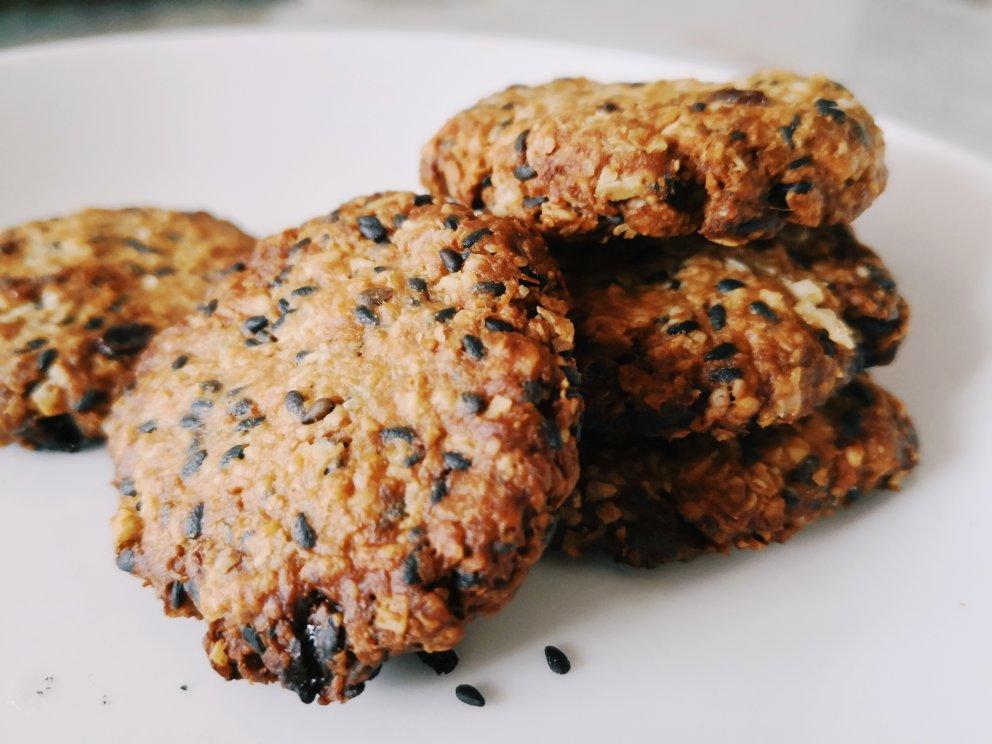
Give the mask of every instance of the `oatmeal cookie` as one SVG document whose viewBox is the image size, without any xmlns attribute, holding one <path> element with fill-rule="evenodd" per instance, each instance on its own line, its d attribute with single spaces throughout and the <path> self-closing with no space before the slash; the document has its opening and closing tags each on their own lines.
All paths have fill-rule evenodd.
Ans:
<svg viewBox="0 0 992 744">
<path fill-rule="evenodd" d="M 560 270 L 541 240 L 518 222 L 400 192 L 353 200 L 332 213 L 260 242 L 245 272 L 230 279 L 203 313 L 157 336 L 141 360 L 136 386 L 121 398 L 106 428 L 122 498 L 113 524 L 118 565 L 149 583 L 163 600 L 166 613 L 200 616 L 208 623 L 204 646 L 215 669 L 224 677 L 281 683 L 307 701 L 343 701 L 359 693 L 384 661 L 402 652 L 448 650 L 461 639 L 467 619 L 505 604 L 547 544 L 555 513 L 574 486 L 578 471 L 576 437 L 581 405 L 567 355 L 574 342 Z"/>
<path fill-rule="evenodd" d="M 484 99 L 447 122 L 422 149 L 421 179 L 432 193 L 522 219 L 550 237 L 633 236 L 670 237 L 698 232 L 718 243 L 733 245 L 774 234 L 787 222 L 809 227 L 850 222 L 881 193 L 887 180 L 882 135 L 869 114 L 845 87 L 822 77 L 801 77 L 783 71 L 766 71 L 732 83 L 704 83 L 693 80 L 603 84 L 585 79 L 563 79 L 532 87 L 518 85 Z"/>
<path fill-rule="evenodd" d="M 112 402 L 131 380 L 134 360 L 156 331 L 176 323 L 194 309 L 208 287 L 226 273 L 242 268 L 241 260 L 249 253 L 255 241 L 232 225 L 202 212 L 184 213 L 142 208 L 116 210 L 90 209 L 64 217 L 29 223 L 0 232 L 0 445 L 15 441 L 39 449 L 74 451 L 103 438 L 101 426 Z"/>
<path fill-rule="evenodd" d="M 795 422 L 819 406 L 863 367 L 887 363 L 892 359 L 908 325 L 909 309 L 882 261 L 844 226 L 813 229 L 790 226 L 775 239 L 756 241 L 741 249 L 717 246 L 697 236 L 661 241 L 650 239 L 614 241 L 605 246 L 573 246 L 557 251 L 573 298 L 578 366 L 582 374 L 590 429 L 634 430 L 649 436 L 675 437 L 706 431 L 721 439 L 736 436 L 755 424 L 763 426 Z"/>
<path fill-rule="evenodd" d="M 876 488 L 898 489 L 902 477 L 918 463 L 918 444 L 914 428 L 901 402 L 862 375 L 836 394 L 827 404 L 797 424 L 764 429 L 738 439 L 720 442 L 701 435 L 673 442 L 633 437 L 624 439 L 585 436 L 581 446 L 582 476 L 577 490 L 562 511 L 558 540 L 566 553 L 575 556 L 595 547 L 632 566 L 651 567 L 673 560 L 688 560 L 705 552 L 727 552 L 733 548 L 759 549 L 772 542 L 783 542 L 807 524 Z"/>
</svg>

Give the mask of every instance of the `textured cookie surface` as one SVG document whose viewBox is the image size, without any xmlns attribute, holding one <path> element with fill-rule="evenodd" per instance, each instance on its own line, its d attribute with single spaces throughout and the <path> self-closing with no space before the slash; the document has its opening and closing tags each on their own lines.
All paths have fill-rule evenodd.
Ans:
<svg viewBox="0 0 992 744">
<path fill-rule="evenodd" d="M 715 241 L 732 245 L 773 234 L 785 223 L 815 226 L 849 222 L 864 210 L 884 188 L 887 177 L 881 133 L 863 107 L 840 85 L 821 77 L 802 78 L 790 73 L 770 71 L 728 84 L 703 83 L 693 80 L 660 81 L 646 84 L 601 84 L 585 79 L 564 79 L 533 87 L 515 86 L 485 99 L 449 120 L 422 149 L 421 179 L 432 192 L 528 221 L 547 235 L 559 238 L 597 235 L 669 237 L 699 232 Z"/>
<path fill-rule="evenodd" d="M 581 444 L 582 476 L 576 492 L 563 509 L 559 537 L 563 549 L 572 556 L 597 548 L 632 566 L 651 567 L 671 560 L 687 560 L 706 552 L 726 552 L 734 547 L 758 549 L 772 542 L 783 542 L 807 524 L 875 488 L 898 488 L 901 479 L 918 461 L 918 443 L 912 424 L 901 402 L 862 375 L 838 393 L 825 406 L 797 424 L 760 430 L 749 436 L 720 443 L 702 435 L 671 443 L 641 438 L 608 439 L 586 436 Z"/>
<path fill-rule="evenodd" d="M 590 429 L 634 430 L 644 435 L 674 437 L 705 430 L 720 438 L 736 435 L 754 424 L 761 426 L 795 422 L 821 404 L 862 367 L 890 362 L 907 328 L 909 311 L 888 271 L 874 253 L 857 242 L 847 227 L 809 229 L 790 226 L 775 239 L 756 241 L 743 248 L 719 247 L 697 236 L 663 241 L 644 239 L 611 242 L 605 246 L 570 246 L 557 251 L 573 298 L 578 365 L 583 377 Z"/>
<path fill-rule="evenodd" d="M 431 198 L 388 193 L 350 202 L 332 214 L 260 242 L 246 271 L 220 290 L 212 310 L 158 336 L 142 359 L 136 388 L 122 397 L 107 427 L 122 497 L 114 525 L 119 565 L 148 581 L 163 599 L 168 613 L 201 615 L 210 624 L 204 642 L 212 664 L 224 677 L 282 683 L 310 702 L 352 698 L 388 657 L 405 651 L 450 649 L 461 637 L 466 619 L 504 605 L 546 545 L 554 514 L 577 480 L 576 430 L 581 404 L 566 358 L 573 336 L 559 270 L 541 240 L 512 220 L 476 215 L 461 206 L 428 204 Z"/>
<path fill-rule="evenodd" d="M 112 401 L 131 379 L 134 360 L 157 330 L 172 325 L 194 310 L 207 288 L 227 273 L 237 270 L 255 241 L 232 225 L 202 212 L 184 213 L 138 208 L 118 210 L 89 209 L 69 216 L 26 224 L 0 232 L 0 445 L 15 440 L 35 448 L 73 451 L 103 437 L 101 425 Z"/>
</svg>

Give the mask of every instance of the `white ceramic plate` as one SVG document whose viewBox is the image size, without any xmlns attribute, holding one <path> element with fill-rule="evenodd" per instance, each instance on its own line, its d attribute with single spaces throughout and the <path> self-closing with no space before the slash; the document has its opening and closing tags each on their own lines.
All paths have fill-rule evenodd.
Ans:
<svg viewBox="0 0 992 744">
<path fill-rule="evenodd" d="M 104 451 L 69 456 L 0 449 L 0 742 L 310 742 L 757 741 L 989 741 L 992 736 L 992 467 L 992 327 L 991 164 L 892 122 L 885 122 L 891 168 L 891 188 L 858 224 L 861 234 L 886 257 L 914 308 L 913 329 L 895 367 L 878 371 L 878 378 L 906 399 L 923 435 L 923 464 L 900 495 L 880 494 L 809 530 L 786 545 L 649 571 L 624 569 L 600 560 L 575 563 L 551 556 L 538 566 L 510 608 L 471 627 L 456 672 L 440 678 L 412 657 L 392 661 L 361 697 L 341 707 L 304 706 L 281 688 L 224 682 L 211 671 L 200 646 L 201 623 L 164 618 L 152 593 L 115 568 L 107 523 L 116 502 Z M 478 37 L 369 33 L 210 33 L 178 36 L 117 38 L 18 50 L 0 54 L 0 225 L 95 205 L 153 204 L 209 208 L 263 234 L 323 212 L 355 194 L 415 185 L 419 146 L 450 113 L 505 84 L 573 73 L 615 79 L 713 73 L 687 64 L 612 51 Z M 547 670 L 542 648 L 557 643 L 573 658 L 573 672 L 562 678 Z M 483 710 L 456 701 L 455 684 L 476 683 L 489 699 Z"/>
</svg>

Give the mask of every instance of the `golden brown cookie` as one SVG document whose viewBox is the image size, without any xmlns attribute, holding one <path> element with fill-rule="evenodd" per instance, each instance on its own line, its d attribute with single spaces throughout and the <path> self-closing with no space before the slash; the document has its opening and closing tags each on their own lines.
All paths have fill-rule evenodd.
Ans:
<svg viewBox="0 0 992 744">
<path fill-rule="evenodd" d="M 699 232 L 716 242 L 732 245 L 775 234 L 785 223 L 813 226 L 851 222 L 882 192 L 886 182 L 883 139 L 872 118 L 844 86 L 821 77 L 800 77 L 788 72 L 766 71 L 732 83 L 704 83 L 693 80 L 603 84 L 585 79 L 564 79 L 533 87 L 516 85 L 483 100 L 449 120 L 422 149 L 421 180 L 434 194 L 490 209 L 494 214 L 516 216 L 551 237 L 632 236 L 670 237 Z"/>
<path fill-rule="evenodd" d="M 721 442 L 699 435 L 672 443 L 636 437 L 584 437 L 581 448 L 582 476 L 577 490 L 562 511 L 558 539 L 565 552 L 573 556 L 599 548 L 624 563 L 647 568 L 673 560 L 687 560 L 706 552 L 727 552 L 733 547 L 758 549 L 772 542 L 782 542 L 814 520 L 876 488 L 898 489 L 902 477 L 918 463 L 918 441 L 911 421 L 900 401 L 862 376 L 841 390 L 824 406 L 797 424 L 759 430 L 747 437 Z"/>
<path fill-rule="evenodd" d="M 133 361 L 157 330 L 174 324 L 194 310 L 207 288 L 227 273 L 238 271 L 255 241 L 229 223 L 202 212 L 184 213 L 137 208 L 117 210 L 90 209 L 64 217 L 29 223 L 0 232 L 0 445 L 15 440 L 33 448 L 72 451 L 103 438 L 101 424 L 112 402 L 132 379 Z"/>
<path fill-rule="evenodd" d="M 693 432 L 710 432 L 718 438 L 732 437 L 752 427 L 796 422 L 825 401 L 863 367 L 890 362 L 908 326 L 909 310 L 882 261 L 844 226 L 813 229 L 790 226 L 774 239 L 754 242 L 743 248 L 719 247 L 697 236 L 664 241 L 641 239 L 588 246 L 569 246 L 557 251 L 573 298 L 578 367 L 582 374 L 590 429 L 633 430 L 648 436 L 678 437 Z"/>
<path fill-rule="evenodd" d="M 224 677 L 283 683 L 306 701 L 328 702 L 353 698 L 387 658 L 407 651 L 449 649 L 461 639 L 468 618 L 500 609 L 544 550 L 555 513 L 574 486 L 578 472 L 576 434 L 582 401 L 563 370 L 573 337 L 560 271 L 542 241 L 513 220 L 477 214 L 457 205 L 430 205 L 430 198 L 397 192 L 354 200 L 329 215 L 260 242 L 247 270 L 222 288 L 213 311 L 159 335 L 142 358 L 136 387 L 121 398 L 107 427 L 122 497 L 114 525 L 118 565 L 147 581 L 164 600 L 166 613 L 197 615 L 209 623 L 204 645 L 214 667 Z"/>
</svg>

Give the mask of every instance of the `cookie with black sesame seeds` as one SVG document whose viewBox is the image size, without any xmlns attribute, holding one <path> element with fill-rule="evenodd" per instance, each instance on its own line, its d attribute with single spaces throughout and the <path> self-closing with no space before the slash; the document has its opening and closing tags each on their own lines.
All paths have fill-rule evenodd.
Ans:
<svg viewBox="0 0 992 744">
<path fill-rule="evenodd" d="M 582 477 L 575 493 L 563 509 L 556 542 L 573 557 L 591 550 L 603 550 L 617 560 L 637 567 L 652 567 L 665 562 L 690 559 L 704 553 L 727 552 L 733 548 L 759 549 L 770 543 L 785 541 L 806 525 L 876 488 L 898 489 L 902 478 L 918 463 L 918 443 L 914 427 L 901 401 L 862 375 L 837 393 L 828 403 L 798 423 L 758 430 L 746 437 L 720 442 L 701 434 L 674 442 L 654 439 L 585 436 L 581 445 Z"/>
<path fill-rule="evenodd" d="M 801 77 L 788 72 L 767 71 L 730 83 L 705 83 L 689 80 L 604 84 L 580 78 L 562 79 L 536 86 L 514 86 L 482 100 L 449 120 L 423 147 L 420 178 L 432 193 L 520 219 L 556 239 L 616 236 L 672 237 L 698 232 L 717 242 L 732 245 L 773 235 L 787 222 L 811 227 L 850 222 L 882 192 L 887 180 L 882 134 L 867 111 L 842 85 L 822 77 Z"/>
<path fill-rule="evenodd" d="M 122 495 L 114 525 L 118 564 L 155 588 L 170 614 L 198 615 L 208 622 L 205 645 L 212 664 L 224 677 L 283 683 L 306 701 L 346 701 L 390 657 L 407 651 L 446 651 L 459 641 L 469 618 L 504 605 L 547 545 L 556 512 L 578 479 L 577 437 L 582 398 L 574 390 L 568 359 L 574 339 L 561 272 L 540 238 L 512 219 L 481 215 L 454 204 L 434 205 L 412 194 L 390 193 L 354 200 L 330 214 L 260 242 L 245 273 L 231 279 L 210 316 L 194 315 L 183 325 L 158 335 L 141 361 L 138 382 L 118 403 L 107 429 Z M 182 355 L 189 361 L 176 370 L 171 362 Z"/>
<path fill-rule="evenodd" d="M 193 311 L 207 289 L 224 274 L 239 269 L 255 241 L 229 223 L 202 212 L 185 213 L 146 208 L 117 209 L 90 209 L 62 217 L 23 224 L 0 232 L 0 445 L 15 441 L 37 449 L 75 451 L 103 438 L 101 425 L 113 400 L 132 379 L 132 368 L 137 355 L 157 330 L 174 324 Z"/>
<path fill-rule="evenodd" d="M 576 327 L 576 358 L 586 396 L 589 429 L 632 430 L 647 436 L 678 437 L 694 432 L 708 432 L 720 439 L 735 436 L 751 427 L 796 422 L 825 401 L 863 367 L 890 362 L 908 326 L 909 309 L 882 261 L 844 226 L 812 229 L 790 226 L 774 239 L 757 241 L 739 249 L 715 245 L 697 236 L 666 240 L 640 239 L 556 250 L 573 297 L 573 317 Z"/>
</svg>

